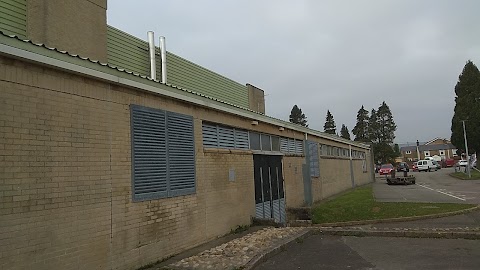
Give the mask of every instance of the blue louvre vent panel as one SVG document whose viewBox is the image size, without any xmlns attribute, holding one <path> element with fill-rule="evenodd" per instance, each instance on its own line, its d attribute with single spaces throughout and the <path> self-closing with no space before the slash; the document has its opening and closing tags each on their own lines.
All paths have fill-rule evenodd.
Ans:
<svg viewBox="0 0 480 270">
<path fill-rule="evenodd" d="M 299 155 L 303 155 L 303 147 L 304 145 L 302 140 L 295 140 L 294 143 L 295 147 L 294 145 L 294 153 Z"/>
<path fill-rule="evenodd" d="M 132 153 L 133 173 L 133 191 L 135 199 L 139 200 L 143 200 L 167 196 L 167 160 L 166 145 L 165 122 L 165 113 L 162 111 L 132 106 L 132 135 L 133 149 Z"/>
<path fill-rule="evenodd" d="M 225 127 L 219 126 L 218 128 L 219 148 L 235 149 L 235 144 L 234 129 L 232 128 Z"/>
<path fill-rule="evenodd" d="M 217 126 L 204 123 L 202 126 L 203 138 L 203 143 L 204 147 L 218 147 L 218 135 Z"/>
<path fill-rule="evenodd" d="M 133 197 L 135 201 L 148 200 L 190 194 L 195 192 L 195 159 L 193 125 L 193 118 L 189 116 L 135 105 L 131 105 L 131 112 L 132 142 L 132 179 Z"/>
<path fill-rule="evenodd" d="M 231 149 L 249 149 L 249 135 L 248 131 L 234 128 L 226 126 L 219 125 L 211 123 L 202 123 L 203 143 L 204 147 L 220 148 Z"/>
<path fill-rule="evenodd" d="M 289 139 L 281 137 L 283 138 L 280 138 L 280 151 L 286 153 L 290 152 L 288 151 L 289 149 L 288 144 L 288 140 Z"/>
<path fill-rule="evenodd" d="M 247 131 L 243 130 L 235 129 L 235 148 L 238 149 L 249 149 L 249 136 Z"/>
<path fill-rule="evenodd" d="M 175 196 L 193 193 L 195 192 L 195 160 L 193 125 L 193 118 L 190 116 L 179 114 L 171 112 L 167 112 L 168 146 L 169 181 L 170 196 Z"/>
</svg>

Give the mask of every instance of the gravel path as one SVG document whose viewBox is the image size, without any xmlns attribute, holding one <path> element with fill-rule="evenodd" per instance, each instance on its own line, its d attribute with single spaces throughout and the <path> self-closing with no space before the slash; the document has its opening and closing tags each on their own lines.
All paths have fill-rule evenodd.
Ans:
<svg viewBox="0 0 480 270">
<path fill-rule="evenodd" d="M 246 235 L 240 238 L 235 239 L 214 248 L 202 252 L 196 255 L 192 256 L 171 264 L 163 269 L 209 269 L 213 270 L 220 269 L 240 269 L 257 256 L 263 254 L 269 250 L 298 236 L 303 233 L 308 229 L 298 227 L 276 228 L 269 227 Z"/>
</svg>

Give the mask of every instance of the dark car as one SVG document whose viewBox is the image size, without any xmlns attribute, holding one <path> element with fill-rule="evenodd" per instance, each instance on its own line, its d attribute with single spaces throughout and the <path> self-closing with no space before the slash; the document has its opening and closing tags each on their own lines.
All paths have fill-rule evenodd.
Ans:
<svg viewBox="0 0 480 270">
<path fill-rule="evenodd" d="M 409 172 L 410 169 L 408 164 L 405 162 L 400 162 L 397 166 L 397 170 L 396 168 L 397 172 L 405 171 L 403 172 Z"/>
</svg>

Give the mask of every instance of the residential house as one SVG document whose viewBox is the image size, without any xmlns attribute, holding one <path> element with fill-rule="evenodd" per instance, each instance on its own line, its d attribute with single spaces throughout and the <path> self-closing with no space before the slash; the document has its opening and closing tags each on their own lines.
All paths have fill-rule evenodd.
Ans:
<svg viewBox="0 0 480 270">
<path fill-rule="evenodd" d="M 408 146 L 404 146 L 400 148 L 401 155 L 405 161 L 416 161 L 420 159 L 424 159 L 427 157 L 435 157 L 440 160 L 452 159 L 457 157 L 457 149 L 449 140 L 440 138 L 436 138 L 426 143 L 419 144 L 419 146 L 414 145 Z"/>
</svg>

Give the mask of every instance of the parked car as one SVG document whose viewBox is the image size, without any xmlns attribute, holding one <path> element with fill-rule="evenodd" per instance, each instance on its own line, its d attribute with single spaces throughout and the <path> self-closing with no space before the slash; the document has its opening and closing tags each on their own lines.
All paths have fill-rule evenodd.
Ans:
<svg viewBox="0 0 480 270">
<path fill-rule="evenodd" d="M 464 167 L 466 167 L 468 163 L 468 161 L 466 160 L 459 160 L 457 164 L 457 166 Z"/>
<path fill-rule="evenodd" d="M 432 163 L 436 166 L 437 170 L 441 169 L 441 164 L 440 163 L 436 161 L 432 161 Z"/>
<path fill-rule="evenodd" d="M 446 159 L 445 162 L 445 166 L 447 167 L 451 167 L 455 166 L 455 160 L 453 159 Z"/>
<path fill-rule="evenodd" d="M 417 167 L 419 172 L 424 171 L 428 171 L 435 170 L 436 172 L 437 168 L 435 164 L 434 164 L 432 160 L 419 160 L 417 163 Z"/>
<path fill-rule="evenodd" d="M 396 168 L 397 172 L 405 171 L 403 172 L 409 172 L 410 168 L 408 164 L 405 162 L 400 162 L 397 166 L 397 170 Z"/>
<path fill-rule="evenodd" d="M 382 175 L 387 175 L 391 173 L 394 169 L 394 168 L 392 164 L 383 164 L 379 170 L 379 174 Z"/>
</svg>

